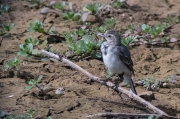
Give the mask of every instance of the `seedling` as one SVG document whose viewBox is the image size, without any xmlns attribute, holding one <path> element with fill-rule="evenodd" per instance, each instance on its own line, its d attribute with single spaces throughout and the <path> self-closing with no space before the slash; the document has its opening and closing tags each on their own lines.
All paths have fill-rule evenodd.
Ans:
<svg viewBox="0 0 180 119">
<path fill-rule="evenodd" d="M 10 7 L 6 5 L 0 5 L 0 16 L 2 16 L 6 13 L 7 13 Z"/>
<path fill-rule="evenodd" d="M 136 37 L 134 36 L 129 36 L 125 38 L 123 36 L 121 39 L 122 45 L 123 43 L 126 47 L 127 46 L 133 42 L 134 41 L 136 41 Z"/>
<path fill-rule="evenodd" d="M 119 21 L 117 21 L 112 17 L 108 19 L 106 20 L 105 20 L 104 24 L 107 28 L 108 29 L 109 29 L 115 26 L 118 22 Z"/>
<path fill-rule="evenodd" d="M 17 54 L 17 55 L 25 57 L 34 58 L 35 56 L 37 60 L 38 56 L 40 60 L 41 59 L 42 61 L 46 61 L 50 59 L 46 57 L 42 57 L 44 56 L 42 55 L 40 50 L 37 48 L 40 47 L 46 50 L 51 52 L 56 53 L 57 51 L 52 48 L 53 47 L 47 44 L 47 40 L 43 41 L 40 45 L 39 41 L 40 40 L 36 38 L 34 39 L 33 40 L 32 36 L 29 36 L 25 41 L 25 43 L 24 44 L 20 44 L 20 49 L 18 53 Z"/>
<path fill-rule="evenodd" d="M 84 34 L 88 34 L 88 29 L 84 30 L 80 28 L 78 31 L 76 31 L 68 33 L 64 32 L 64 34 L 66 41 L 64 43 L 69 49 L 69 50 L 73 52 L 74 55 L 84 57 L 90 56 L 94 58 L 100 58 L 101 56 L 101 55 L 98 50 L 99 50 L 100 46 L 102 42 L 101 40 L 95 40 L 95 36 L 91 35 L 86 35 Z"/>
<path fill-rule="evenodd" d="M 127 29 L 129 32 L 133 32 L 135 30 L 135 26 L 132 24 L 130 24 L 127 28 Z"/>
<path fill-rule="evenodd" d="M 149 116 L 148 119 L 159 119 L 159 117 L 157 116 Z"/>
<path fill-rule="evenodd" d="M 121 2 L 123 0 L 116 0 L 116 1 L 112 3 L 112 6 L 115 8 L 122 8 L 120 7 L 124 4 Z"/>
<path fill-rule="evenodd" d="M 45 34 L 45 35 L 58 34 L 56 30 L 55 31 L 55 26 L 54 28 L 52 24 L 48 29 L 47 30 L 47 31 L 44 29 L 43 24 L 41 21 L 35 20 L 34 23 L 30 23 L 30 29 L 29 27 L 27 31 L 32 32 L 37 32 Z"/>
<path fill-rule="evenodd" d="M 168 27 L 168 24 L 164 23 L 165 24 L 160 24 L 154 27 L 151 26 L 146 24 L 142 24 L 141 27 L 143 33 L 148 33 L 152 36 L 150 37 L 154 37 L 153 38 L 157 36 L 162 32 L 164 31 L 164 29 Z"/>
<path fill-rule="evenodd" d="M 28 82 L 28 86 L 26 86 L 26 90 L 30 90 L 36 86 L 36 88 L 37 86 L 39 90 L 40 89 L 43 93 L 43 87 L 40 83 L 43 77 L 42 75 L 38 75 L 40 76 L 36 79 L 32 79 Z"/>
<path fill-rule="evenodd" d="M 94 4 L 90 3 L 92 4 L 88 4 L 84 7 L 87 8 L 83 11 L 87 11 L 93 15 L 96 16 L 98 15 L 98 9 L 101 5 L 97 3 L 95 4 Z"/>
<path fill-rule="evenodd" d="M 15 70 L 15 71 L 19 70 L 19 67 L 18 66 L 20 65 L 20 61 L 16 56 L 14 59 L 7 62 L 4 66 L 4 70 L 7 71 L 9 69 Z"/>
<path fill-rule="evenodd" d="M 162 37 L 161 40 L 164 44 L 165 43 L 169 41 L 169 37 Z"/>
<path fill-rule="evenodd" d="M 14 23 L 9 24 L 3 23 L 2 26 L 4 30 L 5 31 L 0 31 L 0 36 L 3 36 L 1 35 L 5 36 L 9 36 L 10 35 L 9 31 L 10 32 L 14 26 Z"/>
<path fill-rule="evenodd" d="M 70 12 L 64 13 L 63 15 L 63 19 L 66 20 L 79 21 L 81 17 L 81 14 L 79 13 L 75 13 L 72 11 Z"/>
<path fill-rule="evenodd" d="M 27 56 L 36 55 L 40 55 L 40 51 L 37 49 L 33 47 L 37 46 L 39 44 L 39 40 L 37 38 L 33 39 L 31 35 L 30 37 L 29 37 L 25 40 L 25 44 L 20 44 L 20 50 L 17 54 L 21 56 Z"/>
<path fill-rule="evenodd" d="M 39 7 L 37 8 L 44 6 L 44 4 L 46 0 L 28 0 L 28 2 L 32 3 L 28 6 L 31 7 Z"/>
<path fill-rule="evenodd" d="M 53 5 L 53 7 L 61 11 L 63 11 L 65 7 L 66 3 L 67 2 L 60 2 L 62 3 L 57 3 Z"/>
<path fill-rule="evenodd" d="M 48 35 L 48 34 L 45 30 L 43 26 L 43 23 L 41 21 L 35 20 L 35 22 L 34 23 L 30 23 L 30 28 L 28 28 L 28 31 L 31 32 L 36 32 L 43 33 Z"/>
<path fill-rule="evenodd" d="M 112 29 L 114 26 L 115 28 L 115 26 L 118 22 L 116 20 L 115 21 L 113 17 L 110 18 L 104 21 L 104 24 L 101 26 L 92 27 L 91 32 L 92 30 L 93 34 L 97 34 L 99 32 L 103 33 L 107 31 L 108 30 Z"/>
</svg>

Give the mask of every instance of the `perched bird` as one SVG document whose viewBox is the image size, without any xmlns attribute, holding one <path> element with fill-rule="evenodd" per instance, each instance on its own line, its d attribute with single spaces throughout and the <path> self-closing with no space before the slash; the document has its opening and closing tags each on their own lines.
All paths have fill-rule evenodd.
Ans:
<svg viewBox="0 0 180 119">
<path fill-rule="evenodd" d="M 98 34 L 101 36 L 104 38 L 105 38 L 106 41 L 102 43 L 101 48 L 102 55 L 103 57 L 103 61 L 105 65 L 112 74 L 118 74 L 119 78 L 122 78 L 130 85 L 132 92 L 136 94 L 137 96 L 137 93 L 132 80 L 132 75 L 134 75 L 133 63 L 131 57 L 130 52 L 127 47 L 122 44 L 121 41 L 121 37 L 118 31 L 116 30 L 109 30 L 111 31 L 107 31 L 103 34 Z"/>
</svg>

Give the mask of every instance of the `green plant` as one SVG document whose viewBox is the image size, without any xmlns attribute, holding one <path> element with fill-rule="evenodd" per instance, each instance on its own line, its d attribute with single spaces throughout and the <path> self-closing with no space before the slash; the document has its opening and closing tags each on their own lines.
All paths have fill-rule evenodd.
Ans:
<svg viewBox="0 0 180 119">
<path fill-rule="evenodd" d="M 52 34 L 55 35 L 53 34 L 58 34 L 56 30 L 54 29 L 56 28 L 52 26 L 54 25 L 48 26 L 50 27 L 46 30 L 44 29 L 43 24 L 41 21 L 37 20 L 35 20 L 34 23 L 30 23 L 30 28 L 27 29 L 27 31 L 32 32 L 37 32 L 42 33 L 46 35 L 50 35 Z"/>
<path fill-rule="evenodd" d="M 104 21 L 104 25 L 108 28 L 106 29 L 109 29 L 115 26 L 118 22 L 119 21 L 117 21 L 112 17 Z"/>
<path fill-rule="evenodd" d="M 133 32 L 135 30 L 135 26 L 133 24 L 129 24 L 131 25 L 128 25 L 127 29 L 129 32 Z"/>
<path fill-rule="evenodd" d="M 52 6 L 57 9 L 62 11 L 63 10 L 64 10 L 66 3 L 67 2 L 60 2 L 62 3 L 57 3 Z"/>
<path fill-rule="evenodd" d="M 2 16 L 6 13 L 7 13 L 10 7 L 6 5 L 0 5 L 0 16 Z"/>
<path fill-rule="evenodd" d="M 97 16 L 98 14 L 98 9 L 101 5 L 97 3 L 95 4 L 91 4 L 93 3 L 85 5 L 85 7 L 88 11 L 89 12 L 93 15 Z"/>
<path fill-rule="evenodd" d="M 40 76 L 36 79 L 32 79 L 28 82 L 28 86 L 26 86 L 26 90 L 30 90 L 36 86 L 37 88 L 38 86 L 38 90 L 39 88 L 42 92 L 43 91 L 43 87 L 40 83 L 43 77 L 42 75 L 38 75 Z"/>
<path fill-rule="evenodd" d="M 155 37 L 159 35 L 159 34 L 165 30 L 166 27 L 167 29 L 168 25 L 169 24 L 163 23 L 165 24 L 160 24 L 156 26 L 153 27 L 147 24 L 142 24 L 141 27 L 143 33 L 148 33 L 152 36 L 150 37 Z"/>
<path fill-rule="evenodd" d="M 31 3 L 29 6 L 30 7 L 39 7 L 37 8 L 44 6 L 44 4 L 46 0 L 26 0 Z"/>
<path fill-rule="evenodd" d="M 99 32 L 103 33 L 107 31 L 108 30 L 112 29 L 114 26 L 115 28 L 115 26 L 118 22 L 116 20 L 115 21 L 113 17 L 110 18 L 104 21 L 103 25 L 99 26 L 93 27 L 90 29 L 92 32 L 92 34 L 95 34 Z"/>
<path fill-rule="evenodd" d="M 5 23 L 3 23 L 2 26 L 4 30 L 5 31 L 0 31 L 0 36 L 5 35 L 3 36 L 7 36 L 11 34 L 9 33 L 12 29 L 14 27 L 14 23 L 9 24 Z"/>
<path fill-rule="evenodd" d="M 95 36 L 93 35 L 87 35 L 89 30 L 87 29 L 85 30 L 80 28 L 78 31 L 76 31 L 68 33 L 64 32 L 64 34 L 66 41 L 64 43 L 69 49 L 71 51 L 75 54 L 74 55 L 85 57 L 90 56 L 94 58 L 100 58 L 101 56 L 100 52 L 98 51 L 102 42 L 103 41 L 97 40 L 95 40 Z"/>
<path fill-rule="evenodd" d="M 148 78 L 144 78 L 139 80 L 141 82 L 142 82 L 143 87 L 151 90 L 159 90 L 159 89 L 162 84 L 163 83 L 168 81 L 164 80 L 166 81 L 159 81 L 159 80 L 152 77 Z"/>
<path fill-rule="evenodd" d="M 134 36 L 129 36 L 125 38 L 123 36 L 121 39 L 122 44 L 125 44 L 123 45 L 127 46 L 131 43 L 136 40 L 136 37 Z"/>
<path fill-rule="evenodd" d="M 159 119 L 159 117 L 157 116 L 150 116 L 146 119 Z"/>
<path fill-rule="evenodd" d="M 31 35 L 30 37 L 29 37 L 25 40 L 25 44 L 20 44 L 20 50 L 17 54 L 21 56 L 27 56 L 36 55 L 40 55 L 40 51 L 34 47 L 37 46 L 39 44 L 39 40 L 37 38 L 33 39 Z"/>
<path fill-rule="evenodd" d="M 20 61 L 16 56 L 15 58 L 7 62 L 4 66 L 4 70 L 7 71 L 8 69 L 19 70 L 19 67 L 18 66 L 20 65 Z"/>
<path fill-rule="evenodd" d="M 75 13 L 72 11 L 70 12 L 64 13 L 63 15 L 63 19 L 66 20 L 79 21 L 81 17 L 81 14 L 79 13 Z"/>
<path fill-rule="evenodd" d="M 116 8 L 120 8 L 121 7 L 123 3 L 122 4 L 121 0 L 116 0 L 116 1 L 112 3 L 112 6 Z"/>
<path fill-rule="evenodd" d="M 35 20 L 35 22 L 34 23 L 30 23 L 30 28 L 28 28 L 28 31 L 31 32 L 36 32 L 43 33 L 49 35 L 45 30 L 43 26 L 43 23 L 41 21 Z"/>
<path fill-rule="evenodd" d="M 161 40 L 163 43 L 168 42 L 169 41 L 169 37 L 162 37 Z"/>
</svg>

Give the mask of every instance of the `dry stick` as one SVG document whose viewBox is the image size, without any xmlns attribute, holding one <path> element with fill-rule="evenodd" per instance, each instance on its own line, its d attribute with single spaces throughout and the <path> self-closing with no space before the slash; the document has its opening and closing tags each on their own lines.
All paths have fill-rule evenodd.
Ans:
<svg viewBox="0 0 180 119">
<path fill-rule="evenodd" d="M 104 113 L 92 114 L 85 117 L 91 118 L 94 117 L 122 117 L 120 118 L 125 117 L 127 118 L 128 117 L 135 117 L 142 118 L 146 118 L 150 116 L 154 116 L 159 117 L 159 115 L 157 114 L 139 114 L 125 113 L 116 113 L 106 112 L 108 113 Z"/>
<path fill-rule="evenodd" d="M 116 87 L 115 84 L 114 84 L 110 82 L 106 82 L 102 80 L 102 79 L 95 76 L 85 70 L 79 66 L 65 58 L 61 56 L 56 55 L 50 52 L 44 51 L 46 50 L 41 50 L 41 52 L 42 54 L 61 61 L 64 63 L 67 63 L 68 64 L 73 68 L 80 71 L 84 74 L 88 76 L 91 80 L 97 82 L 110 88 L 116 91 L 116 92 L 120 92 L 128 96 L 134 100 L 142 104 L 143 105 L 156 113 L 161 114 L 159 115 L 168 117 L 170 116 L 163 111 L 154 106 L 140 97 L 129 91 L 120 87 L 116 88 L 113 87 Z"/>
</svg>

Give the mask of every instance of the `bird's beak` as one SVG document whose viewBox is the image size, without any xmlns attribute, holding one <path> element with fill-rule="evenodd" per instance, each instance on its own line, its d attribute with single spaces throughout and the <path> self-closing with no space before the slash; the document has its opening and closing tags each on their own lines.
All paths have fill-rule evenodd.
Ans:
<svg viewBox="0 0 180 119">
<path fill-rule="evenodd" d="M 105 38 L 105 35 L 102 33 L 97 33 L 97 37 L 98 36 Z"/>
</svg>

